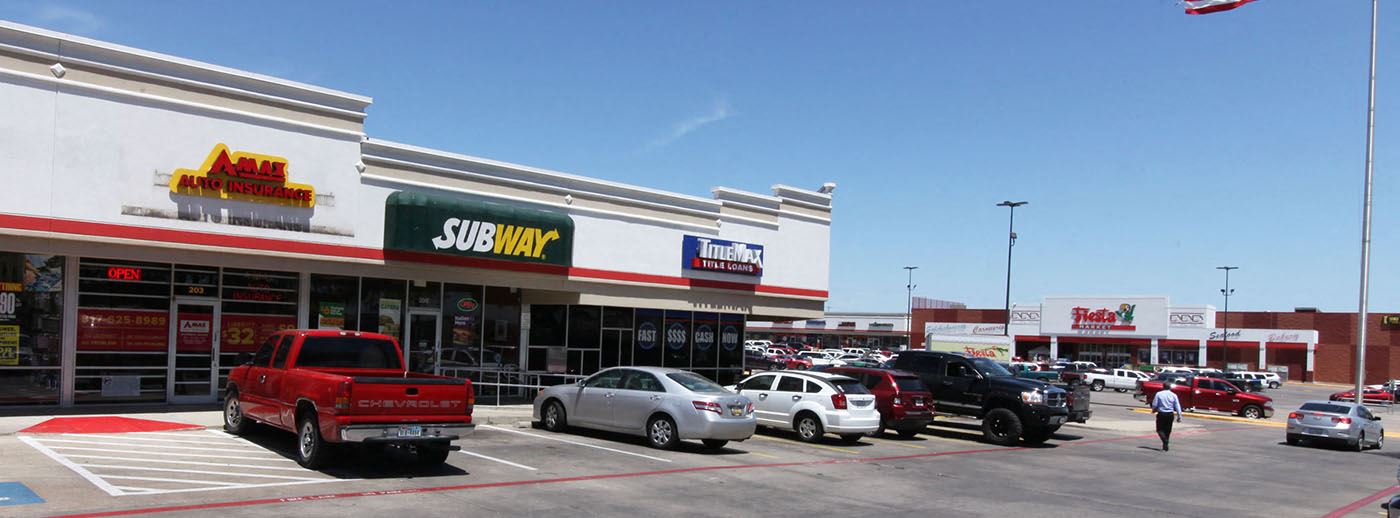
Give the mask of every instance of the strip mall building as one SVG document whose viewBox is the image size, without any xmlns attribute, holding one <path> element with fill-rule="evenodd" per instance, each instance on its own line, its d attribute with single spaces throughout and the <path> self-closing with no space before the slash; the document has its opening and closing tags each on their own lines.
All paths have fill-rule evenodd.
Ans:
<svg viewBox="0 0 1400 518">
<path fill-rule="evenodd" d="M 1112 365 L 1173 365 L 1277 371 L 1295 380 L 1354 383 L 1356 314 L 1300 310 L 1292 312 L 1230 312 L 1228 316 L 1211 305 L 1173 305 L 1164 297 L 1096 296 L 1092 297 L 1046 297 L 1041 304 L 1012 305 L 1010 334 L 1015 343 L 1011 355 L 1027 358 L 1066 358 Z M 916 348 L 928 341 L 980 336 L 999 336 L 1005 332 L 1006 312 L 1001 309 L 916 309 L 912 316 L 914 327 L 923 333 L 912 337 Z M 1400 371 L 1400 326 L 1393 316 L 1373 314 L 1368 321 L 1367 379 L 1378 384 Z"/>
<path fill-rule="evenodd" d="M 77 405 L 95 403 L 214 401 L 237 354 L 254 350 L 279 328 L 369 330 L 397 336 L 406 346 L 410 370 L 471 377 L 488 399 L 501 384 L 523 386 L 557 382 L 615 365 L 662 365 L 691 369 L 728 384 L 741 372 L 746 321 L 820 318 L 827 295 L 831 194 L 779 185 L 766 194 L 716 187 L 708 198 L 667 192 L 368 138 L 363 127 L 370 98 L 0 21 L 0 178 L 5 186 L 0 210 L 0 405 Z"/>
</svg>

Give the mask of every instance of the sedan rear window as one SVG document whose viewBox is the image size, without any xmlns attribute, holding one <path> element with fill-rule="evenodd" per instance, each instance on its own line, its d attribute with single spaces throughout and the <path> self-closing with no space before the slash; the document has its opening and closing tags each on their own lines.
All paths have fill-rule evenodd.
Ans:
<svg viewBox="0 0 1400 518">
<path fill-rule="evenodd" d="M 1350 408 L 1346 406 L 1337 405 L 1322 403 L 1304 403 L 1299 410 L 1308 411 L 1341 414 L 1350 414 Z"/>
<path fill-rule="evenodd" d="M 680 373 L 668 373 L 666 376 L 688 390 L 697 393 L 704 393 L 725 394 L 730 392 L 722 386 L 704 377 L 694 373 L 686 372 Z"/>
<path fill-rule="evenodd" d="M 370 369 L 402 369 L 396 348 L 392 342 L 387 340 L 348 336 L 308 336 L 304 340 L 296 361 L 296 366 L 307 367 L 355 368 Z"/>
<path fill-rule="evenodd" d="M 855 380 L 836 380 L 831 383 L 841 392 L 847 394 L 870 394 L 870 392 L 859 382 Z"/>
<path fill-rule="evenodd" d="M 902 392 L 927 392 L 928 388 L 924 385 L 920 379 L 915 377 L 896 377 L 895 380 L 897 388 Z"/>
</svg>

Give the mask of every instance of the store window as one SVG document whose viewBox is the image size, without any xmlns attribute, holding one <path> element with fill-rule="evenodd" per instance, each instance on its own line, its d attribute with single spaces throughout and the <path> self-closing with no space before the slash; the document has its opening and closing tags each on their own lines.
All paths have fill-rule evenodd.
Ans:
<svg viewBox="0 0 1400 518">
<path fill-rule="evenodd" d="M 485 292 L 485 309 L 483 334 L 484 354 L 488 357 L 497 357 L 503 370 L 517 370 L 521 364 L 520 347 L 520 321 L 521 303 L 518 289 L 499 287 L 486 287 Z"/>
<path fill-rule="evenodd" d="M 633 365 L 640 366 L 661 366 L 663 354 L 664 312 L 660 310 L 648 309 L 637 309 L 635 313 L 635 329 L 633 355 Z"/>
<path fill-rule="evenodd" d="M 168 364 L 169 318 L 171 299 L 171 269 L 170 265 L 127 261 L 83 258 L 79 262 L 78 311 L 74 395 L 75 404 L 96 403 L 162 401 L 166 398 Z"/>
<path fill-rule="evenodd" d="M 221 289 L 219 387 L 225 387 L 228 373 L 236 364 L 238 354 L 254 352 L 261 343 L 277 331 L 297 328 L 299 278 L 298 273 L 224 268 L 221 277 Z M 193 353 L 182 353 L 177 359 L 177 369 L 198 369 L 206 360 Z M 198 370 L 190 370 L 189 375 L 198 377 Z M 205 390 L 196 386 L 196 390 Z"/>
<path fill-rule="evenodd" d="M 0 405 L 34 405 L 59 403 L 60 387 L 63 271 L 64 257 L 0 252 Z"/>
<path fill-rule="evenodd" d="M 600 368 L 605 368 L 624 365 L 632 365 L 633 319 L 633 308 L 605 307 L 602 312 L 603 320 L 602 341 L 600 345 Z"/>
<path fill-rule="evenodd" d="M 569 307 L 567 369 L 567 374 L 584 375 L 591 375 L 599 370 L 601 335 L 601 306 L 573 305 Z"/>
<path fill-rule="evenodd" d="M 408 296 L 409 306 L 413 308 L 431 309 L 437 310 L 441 303 L 441 283 L 437 282 L 414 281 L 409 283 L 409 292 Z"/>
<path fill-rule="evenodd" d="M 692 344 L 691 313 L 686 311 L 666 311 L 662 341 L 664 345 L 664 355 L 663 366 L 675 368 L 689 369 L 692 350 Z"/>
<path fill-rule="evenodd" d="M 361 278 L 361 285 L 359 320 L 359 330 L 384 334 L 402 342 L 402 324 L 404 320 L 404 300 L 407 295 L 407 283 L 403 280 Z"/>
<path fill-rule="evenodd" d="M 308 326 L 315 329 L 348 330 L 358 330 L 359 298 L 359 279 L 355 277 L 320 275 L 312 274 L 308 288 L 310 295 L 309 306 L 306 310 Z"/>
<path fill-rule="evenodd" d="M 694 316 L 692 341 L 693 348 L 690 368 L 707 377 L 713 379 L 713 369 L 718 368 L 719 346 L 719 315 L 715 313 L 696 312 Z"/>
<path fill-rule="evenodd" d="M 744 358 L 742 346 L 742 339 L 745 334 L 745 320 L 743 315 L 733 314 L 724 314 L 720 316 L 719 337 L 719 365 L 722 370 L 717 373 L 715 380 L 725 385 L 732 383 L 737 375 L 742 372 Z"/>
<path fill-rule="evenodd" d="M 442 331 L 443 343 L 439 361 L 443 375 L 459 377 L 471 377 L 476 370 L 483 369 L 499 370 L 500 366 L 500 359 L 497 355 L 483 356 L 481 334 L 483 309 L 482 302 L 482 290 L 480 286 L 472 285 L 445 284 L 443 294 L 442 317 L 444 326 Z"/>
</svg>

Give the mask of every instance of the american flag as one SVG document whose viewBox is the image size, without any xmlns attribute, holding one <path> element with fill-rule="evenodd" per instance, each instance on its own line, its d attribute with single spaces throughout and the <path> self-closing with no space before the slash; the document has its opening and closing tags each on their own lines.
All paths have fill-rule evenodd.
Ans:
<svg viewBox="0 0 1400 518">
<path fill-rule="evenodd" d="M 1184 0 L 1185 12 L 1189 15 L 1199 15 L 1231 10 L 1255 0 Z"/>
</svg>

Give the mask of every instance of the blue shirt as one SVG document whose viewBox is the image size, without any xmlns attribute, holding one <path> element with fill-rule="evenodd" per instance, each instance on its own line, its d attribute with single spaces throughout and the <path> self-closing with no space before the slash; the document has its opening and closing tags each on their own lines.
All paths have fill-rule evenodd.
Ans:
<svg viewBox="0 0 1400 518">
<path fill-rule="evenodd" d="M 1156 412 L 1163 413 L 1173 413 L 1180 414 L 1182 411 L 1179 399 L 1173 391 L 1164 389 L 1156 393 L 1150 407 Z"/>
</svg>

